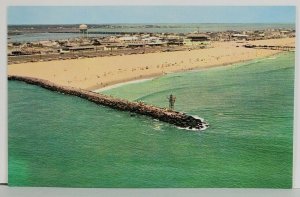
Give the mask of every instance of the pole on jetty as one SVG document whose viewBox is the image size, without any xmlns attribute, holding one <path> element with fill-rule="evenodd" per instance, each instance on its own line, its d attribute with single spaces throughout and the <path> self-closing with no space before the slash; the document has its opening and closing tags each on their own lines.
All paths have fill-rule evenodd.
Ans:
<svg viewBox="0 0 300 197">
<path fill-rule="evenodd" d="M 171 94 L 168 98 L 169 102 L 169 108 L 170 110 L 174 110 L 174 106 L 176 98 L 176 97 Z"/>
</svg>

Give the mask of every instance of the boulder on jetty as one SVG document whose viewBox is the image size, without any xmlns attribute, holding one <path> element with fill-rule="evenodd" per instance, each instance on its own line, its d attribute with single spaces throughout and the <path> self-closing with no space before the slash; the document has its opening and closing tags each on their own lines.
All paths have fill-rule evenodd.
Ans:
<svg viewBox="0 0 300 197">
<path fill-rule="evenodd" d="M 139 102 L 131 102 L 127 100 L 115 98 L 110 96 L 105 95 L 82 89 L 78 89 L 73 87 L 65 86 L 58 85 L 49 81 L 41 79 L 29 77 L 19 76 L 8 76 L 8 80 L 14 80 L 26 82 L 26 83 L 39 86 L 49 90 L 59 92 L 64 94 L 73 95 L 90 101 L 95 103 L 115 109 L 122 111 L 126 111 L 148 116 L 159 120 L 165 122 L 175 125 L 179 127 L 194 130 L 202 130 L 208 127 L 208 124 L 202 120 L 186 114 L 184 113 L 170 110 L 149 105 Z"/>
</svg>

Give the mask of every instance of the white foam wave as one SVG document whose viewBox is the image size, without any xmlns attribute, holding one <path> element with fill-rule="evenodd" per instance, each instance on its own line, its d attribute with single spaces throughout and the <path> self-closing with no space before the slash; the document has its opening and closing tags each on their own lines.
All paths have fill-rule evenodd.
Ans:
<svg viewBox="0 0 300 197">
<path fill-rule="evenodd" d="M 100 93 L 100 92 L 116 88 L 121 87 L 125 85 L 139 83 L 145 82 L 150 80 L 154 79 L 153 76 L 152 78 L 148 78 L 144 79 L 134 80 L 126 82 L 119 83 L 114 85 L 112 85 L 105 87 L 99 89 L 93 90 L 93 92 Z"/>
<path fill-rule="evenodd" d="M 196 115 L 189 115 L 196 119 L 201 120 L 202 123 L 203 121 L 203 128 L 198 129 L 194 128 L 190 129 L 189 127 L 184 128 L 182 127 L 177 127 L 177 128 L 185 130 L 194 131 L 202 131 L 206 130 L 209 126 L 209 124 L 202 118 Z"/>
<path fill-rule="evenodd" d="M 181 127 L 177 127 L 178 129 L 192 131 L 202 131 L 206 130 L 209 126 L 207 125 L 203 125 L 204 127 L 200 129 L 193 128 L 191 129 L 188 127 L 185 128 Z"/>
</svg>

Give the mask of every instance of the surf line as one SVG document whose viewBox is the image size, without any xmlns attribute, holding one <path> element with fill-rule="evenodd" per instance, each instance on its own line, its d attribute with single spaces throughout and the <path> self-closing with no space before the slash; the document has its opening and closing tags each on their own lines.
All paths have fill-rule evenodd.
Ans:
<svg viewBox="0 0 300 197">
<path fill-rule="evenodd" d="M 127 100 L 123 99 L 116 98 L 99 93 L 67 86 L 58 85 L 54 83 L 47 80 L 30 77 L 9 75 L 8 80 L 20 81 L 47 89 L 53 91 L 65 94 L 79 97 L 100 105 L 106 106 L 117 110 L 130 112 L 151 117 L 167 123 L 172 124 L 176 126 L 181 128 L 185 128 L 189 130 L 202 130 L 207 129 L 208 125 L 203 119 L 190 115 L 184 113 L 171 110 L 165 108 L 161 108 L 140 102 L 131 102 Z"/>
</svg>

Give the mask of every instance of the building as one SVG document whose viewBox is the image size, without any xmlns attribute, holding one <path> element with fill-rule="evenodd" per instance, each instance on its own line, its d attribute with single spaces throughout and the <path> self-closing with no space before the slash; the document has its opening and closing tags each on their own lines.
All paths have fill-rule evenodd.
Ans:
<svg viewBox="0 0 300 197">
<path fill-rule="evenodd" d="M 128 42 L 127 45 L 128 48 L 138 48 L 145 47 L 146 43 L 142 41 L 137 41 L 133 42 Z"/>
<path fill-rule="evenodd" d="M 190 42 L 198 42 L 209 41 L 210 39 L 210 38 L 208 35 L 204 34 L 196 33 L 192 33 L 194 34 L 188 34 L 186 37 L 192 41 Z"/>
<path fill-rule="evenodd" d="M 238 34 L 233 34 L 231 37 L 238 40 L 246 40 L 249 36 L 244 34 L 240 34 L 236 33 Z"/>
<path fill-rule="evenodd" d="M 103 50 L 107 51 L 111 51 L 115 50 L 124 49 L 126 46 L 124 44 L 118 43 L 109 43 L 111 44 L 107 44 L 105 45 Z"/>
<path fill-rule="evenodd" d="M 140 39 L 138 37 L 134 36 L 122 36 L 124 37 L 120 37 L 119 40 L 122 42 L 126 42 L 124 43 L 137 41 Z"/>
<path fill-rule="evenodd" d="M 164 38 L 164 40 L 168 45 L 173 45 L 182 46 L 183 44 L 183 38 L 179 36 L 171 35 L 167 36 Z"/>
<path fill-rule="evenodd" d="M 208 41 L 210 41 L 210 37 L 208 35 L 204 34 L 195 33 L 193 34 L 188 34 L 184 40 L 183 39 L 183 44 L 189 46 L 197 46 L 202 45 L 204 46 L 208 44 Z"/>
</svg>

